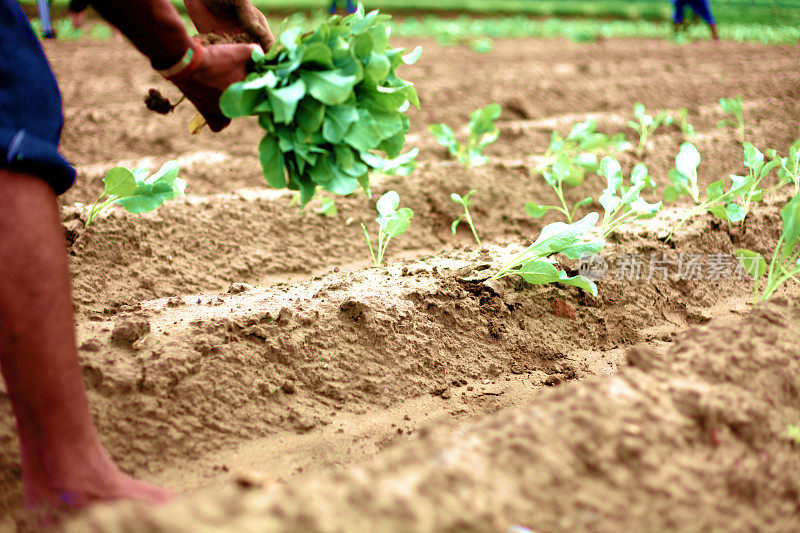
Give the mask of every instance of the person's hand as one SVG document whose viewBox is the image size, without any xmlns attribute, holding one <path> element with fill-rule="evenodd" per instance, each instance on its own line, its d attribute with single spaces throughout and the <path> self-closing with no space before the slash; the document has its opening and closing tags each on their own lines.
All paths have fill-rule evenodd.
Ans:
<svg viewBox="0 0 800 533">
<path fill-rule="evenodd" d="M 200 33 L 212 33 L 220 35 L 234 35 L 247 34 L 267 52 L 275 40 L 263 13 L 253 6 L 249 0 L 184 0 L 185 5 L 189 16 Z"/>
<path fill-rule="evenodd" d="M 199 65 L 188 75 L 171 80 L 195 106 L 205 119 L 212 131 L 217 132 L 223 130 L 231 121 L 221 113 L 219 106 L 220 97 L 224 90 L 234 83 L 244 79 L 247 73 L 246 67 L 256 46 L 252 44 L 218 44 L 202 48 L 202 55 Z"/>
</svg>

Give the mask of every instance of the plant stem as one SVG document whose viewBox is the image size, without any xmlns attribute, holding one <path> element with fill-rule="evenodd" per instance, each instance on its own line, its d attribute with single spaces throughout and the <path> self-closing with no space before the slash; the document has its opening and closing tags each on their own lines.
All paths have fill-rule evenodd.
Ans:
<svg viewBox="0 0 800 533">
<path fill-rule="evenodd" d="M 469 210 L 465 204 L 465 219 L 471 229 L 473 235 L 479 247 L 482 246 L 480 239 L 478 236 L 472 221 Z"/>
</svg>

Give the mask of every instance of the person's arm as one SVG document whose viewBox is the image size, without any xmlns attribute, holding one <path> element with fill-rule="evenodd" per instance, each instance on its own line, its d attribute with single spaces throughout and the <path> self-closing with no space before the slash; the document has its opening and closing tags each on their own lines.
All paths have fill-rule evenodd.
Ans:
<svg viewBox="0 0 800 533">
<path fill-rule="evenodd" d="M 223 91 L 232 83 L 242 80 L 246 75 L 246 66 L 252 54 L 254 45 L 237 44 L 219 45 L 204 47 L 190 38 L 177 11 L 169 0 L 91 0 L 94 8 L 107 20 L 121 30 L 144 55 L 150 59 L 152 66 L 180 89 L 204 117 L 212 131 L 220 131 L 231 122 L 219 111 L 219 99 Z M 214 31 L 221 34 L 248 33 L 245 27 L 259 27 L 261 19 L 268 35 L 261 32 L 260 43 L 269 46 L 273 42 L 264 16 L 246 0 L 186 0 L 187 9 L 192 6 L 189 12 L 201 32 Z M 229 12 L 229 16 L 214 13 L 206 7 L 219 4 L 241 6 Z M 198 10 L 198 6 L 205 6 L 205 11 Z"/>
</svg>

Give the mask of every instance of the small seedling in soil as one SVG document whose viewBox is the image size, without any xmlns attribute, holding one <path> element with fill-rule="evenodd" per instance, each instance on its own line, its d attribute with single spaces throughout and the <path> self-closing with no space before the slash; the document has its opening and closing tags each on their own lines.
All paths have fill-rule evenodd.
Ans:
<svg viewBox="0 0 800 533">
<path fill-rule="evenodd" d="M 560 253 L 571 259 L 577 259 L 597 253 L 606 245 L 602 239 L 588 241 L 584 240 L 586 233 L 594 227 L 600 216 L 596 213 L 590 213 L 582 219 L 572 224 L 557 222 L 544 227 L 536 241 L 501 267 L 492 279 L 498 279 L 512 275 L 518 275 L 530 284 L 560 283 L 579 287 L 593 295 L 597 296 L 597 288 L 593 281 L 580 275 L 569 276 L 566 271 L 558 267 L 558 262 L 550 256 Z"/>
<path fill-rule="evenodd" d="M 687 220 L 706 210 L 730 224 L 739 224 L 744 220 L 749 211 L 752 202 L 761 200 L 764 192 L 759 188 L 759 184 L 777 164 L 775 161 L 765 164 L 763 154 L 750 144 L 745 142 L 744 153 L 744 162 L 749 171 L 749 176 L 730 175 L 731 183 L 729 189 L 725 192 L 725 178 L 709 183 L 706 189 L 706 199 L 700 201 L 697 180 L 697 167 L 700 162 L 700 155 L 692 143 L 683 143 L 675 160 L 677 166 L 667 174 L 671 184 L 664 190 L 664 201 L 673 201 L 684 195 L 690 196 L 696 205 L 676 226 L 668 236 L 667 241 Z"/>
<path fill-rule="evenodd" d="M 471 197 L 477 190 L 472 190 L 463 197 L 456 193 L 451 193 L 451 200 L 455 203 L 463 206 L 464 211 L 465 212 L 452 222 L 451 227 L 452 232 L 455 236 L 459 223 L 463 220 L 468 224 L 479 247 L 481 246 L 481 242 L 478 236 L 473 223 L 469 209 L 472 202 Z"/>
<path fill-rule="evenodd" d="M 543 171 L 542 174 L 545 181 L 554 191 L 560 202 L 561 206 L 537 204 L 533 202 L 526 202 L 525 207 L 526 213 L 533 218 L 539 218 L 545 215 L 549 210 L 555 210 L 562 213 L 566 218 L 568 223 L 572 223 L 576 212 L 579 208 L 592 202 L 592 197 L 587 197 L 578 202 L 570 210 L 567 204 L 564 196 L 563 187 L 564 183 L 570 183 L 571 169 L 571 161 L 567 154 L 562 154 L 560 158 L 549 168 Z"/>
<path fill-rule="evenodd" d="M 500 130 L 494 123 L 500 116 L 502 112 L 501 106 L 495 102 L 483 108 L 472 112 L 469 124 L 469 133 L 467 142 L 463 144 L 457 140 L 452 129 L 445 124 L 435 124 L 429 125 L 429 130 L 439 144 L 447 148 L 452 156 L 458 160 L 464 167 L 484 165 L 489 159 L 480 153 L 483 149 L 497 140 L 500 134 Z"/>
<path fill-rule="evenodd" d="M 179 167 L 176 161 L 169 161 L 162 166 L 160 170 L 150 177 L 147 169 L 135 168 L 132 171 L 123 167 L 115 167 L 110 169 L 103 180 L 105 185 L 104 191 L 92 206 L 86 224 L 88 228 L 103 209 L 112 204 L 118 204 L 131 213 L 143 213 L 153 211 L 162 205 L 164 201 L 174 199 L 184 194 L 186 184 L 184 180 L 178 177 Z"/>
<path fill-rule="evenodd" d="M 666 110 L 657 114 L 655 118 L 647 114 L 645 107 L 642 103 L 637 102 L 634 106 L 634 120 L 628 121 L 628 126 L 635 130 L 639 136 L 639 142 L 636 148 L 636 152 L 637 156 L 641 157 L 645 150 L 647 142 L 652 136 L 657 128 L 662 125 L 668 125 L 672 124 L 673 119 Z"/>
<path fill-rule="evenodd" d="M 621 152 L 630 148 L 630 144 L 625 139 L 624 134 L 620 134 L 610 137 L 597 131 L 597 124 L 595 120 L 590 119 L 583 122 L 575 124 L 566 137 L 561 137 L 556 130 L 552 132 L 550 144 L 544 155 L 544 162 L 537 166 L 537 172 L 543 173 L 559 161 L 563 164 L 566 158 L 569 162 L 568 171 L 562 182 L 568 185 L 578 185 L 582 183 L 587 173 L 596 173 L 599 167 L 599 160 L 596 154 L 613 150 Z"/>
<path fill-rule="evenodd" d="M 598 200 L 604 209 L 604 214 L 602 224 L 602 237 L 605 238 L 622 225 L 634 220 L 654 217 L 661 208 L 663 202 L 649 203 L 639 196 L 646 187 L 655 188 L 655 184 L 649 176 L 647 167 L 640 162 L 632 169 L 629 186 L 625 186 L 621 167 L 617 160 L 607 155 L 601 162 L 600 174 L 605 178 L 607 186 Z"/>
<path fill-rule="evenodd" d="M 682 108 L 675 117 L 672 118 L 674 124 L 677 124 L 681 131 L 684 137 L 684 140 L 689 141 L 693 140 L 695 137 L 695 131 L 693 125 L 688 122 L 688 112 L 686 108 Z"/>
<path fill-rule="evenodd" d="M 403 234 L 408 228 L 414 213 L 409 207 L 399 208 L 400 201 L 399 196 L 395 191 L 389 191 L 378 200 L 376 206 L 379 215 L 376 220 L 379 226 L 377 246 L 377 254 L 373 246 L 367 228 L 362 222 L 361 226 L 369 248 L 372 261 L 375 266 L 381 266 L 389 242 L 392 238 Z"/>
<path fill-rule="evenodd" d="M 800 237 L 800 195 L 796 195 L 781 211 L 781 217 L 783 222 L 781 235 L 776 246 L 769 264 L 760 253 L 744 249 L 737 249 L 737 256 L 741 265 L 753 279 L 754 285 L 754 303 L 768 299 L 780 285 L 800 273 L 800 247 L 797 242 Z M 761 278 L 766 274 L 766 282 L 762 290 L 760 290 Z"/>
<path fill-rule="evenodd" d="M 743 103 L 742 96 L 739 95 L 735 98 L 720 98 L 719 102 L 722 109 L 726 114 L 732 115 L 735 119 L 726 118 L 718 122 L 718 127 L 722 128 L 728 126 L 735 128 L 737 131 L 738 141 L 743 144 L 745 141 L 745 126 L 743 112 Z"/>
<path fill-rule="evenodd" d="M 777 175 L 779 180 L 773 191 L 790 184 L 794 187 L 794 195 L 800 194 L 800 138 L 790 145 L 789 154 L 787 157 L 779 157 L 774 150 L 770 151 L 770 157 L 778 162 L 777 169 Z"/>
</svg>

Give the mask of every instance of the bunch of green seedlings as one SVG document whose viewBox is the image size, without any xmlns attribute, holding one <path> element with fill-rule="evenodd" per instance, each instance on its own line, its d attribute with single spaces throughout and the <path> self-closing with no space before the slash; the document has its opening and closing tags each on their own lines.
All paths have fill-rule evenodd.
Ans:
<svg viewBox="0 0 800 533">
<path fill-rule="evenodd" d="M 552 223 L 544 227 L 535 242 L 504 264 L 491 279 L 498 279 L 517 274 L 530 284 L 544 284 L 556 282 L 579 287 L 593 295 L 597 295 L 597 288 L 593 281 L 581 275 L 570 276 L 565 270 L 560 268 L 553 256 L 560 253 L 571 259 L 580 259 L 586 256 L 598 253 L 606 244 L 602 239 L 587 239 L 587 234 L 596 224 L 599 218 L 598 213 L 590 213 L 580 220 L 570 224 L 560 222 Z"/>
<path fill-rule="evenodd" d="M 525 207 L 526 213 L 533 218 L 543 217 L 550 210 L 558 211 L 564 215 L 568 223 L 572 223 L 579 208 L 593 202 L 591 197 L 584 198 L 569 208 L 564 197 L 564 185 L 576 186 L 583 182 L 587 173 L 596 173 L 599 169 L 598 153 L 606 152 L 612 150 L 620 152 L 628 149 L 630 145 L 621 134 L 610 137 L 597 131 L 596 120 L 590 119 L 573 126 L 566 137 L 561 137 L 556 130 L 552 132 L 550 144 L 544 156 L 544 161 L 538 165 L 536 171 L 541 172 L 545 181 L 554 191 L 559 201 L 559 206 L 526 202 Z"/>
<path fill-rule="evenodd" d="M 472 202 L 471 197 L 477 190 L 472 190 L 464 196 L 462 196 L 457 193 L 451 193 L 451 200 L 455 203 L 463 207 L 463 213 L 451 223 L 451 230 L 454 236 L 455 235 L 459 224 L 463 221 L 467 223 L 470 228 L 478 246 L 481 247 L 481 242 L 474 225 L 469 209 Z"/>
<path fill-rule="evenodd" d="M 132 170 L 122 167 L 115 167 L 109 170 L 103 180 L 104 184 L 104 191 L 90 209 L 86 226 L 91 225 L 103 209 L 113 204 L 118 204 L 131 213 L 135 214 L 149 212 L 158 208 L 167 200 L 178 198 L 184 194 L 186 182 L 178 177 L 179 167 L 177 161 L 169 161 L 163 165 L 159 171 L 151 175 L 147 169 L 137 167 Z"/>
<path fill-rule="evenodd" d="M 780 157 L 775 150 L 770 150 L 770 155 L 771 159 L 778 162 L 777 167 L 777 175 L 779 180 L 773 190 L 776 190 L 787 185 L 792 185 L 794 190 L 794 195 L 800 194 L 800 138 L 792 143 L 787 157 Z"/>
<path fill-rule="evenodd" d="M 578 185 L 583 182 L 587 173 L 595 173 L 599 167 L 599 160 L 597 154 L 612 151 L 621 152 L 630 148 L 630 144 L 625 139 L 624 133 L 610 136 L 597 132 L 597 122 L 592 118 L 574 125 L 566 137 L 561 137 L 557 131 L 552 131 L 550 144 L 543 157 L 543 161 L 538 165 L 536 170 L 543 173 L 560 161 L 563 166 L 568 161 L 568 172 L 563 181 L 569 185 Z"/>
<path fill-rule="evenodd" d="M 601 235 L 604 239 L 623 224 L 636 220 L 655 217 L 662 206 L 662 202 L 654 203 L 649 203 L 640 196 L 645 188 L 655 189 L 656 185 L 649 175 L 647 167 L 642 163 L 637 164 L 632 170 L 630 177 L 630 184 L 626 186 L 619 161 L 607 155 L 601 162 L 600 175 L 606 179 L 606 187 L 598 200 L 604 210 Z"/>
<path fill-rule="evenodd" d="M 734 116 L 734 119 L 726 118 L 718 122 L 718 128 L 729 126 L 736 129 L 739 142 L 743 144 L 745 141 L 745 127 L 743 111 L 743 100 L 741 94 L 736 97 L 724 98 L 720 98 L 719 103 L 724 113 Z"/>
<path fill-rule="evenodd" d="M 647 142 L 652 136 L 657 128 L 662 125 L 672 125 L 673 119 L 667 111 L 661 111 L 654 117 L 647 114 L 645 106 L 641 103 L 637 102 L 634 106 L 634 120 L 628 121 L 628 126 L 636 131 L 639 136 L 639 141 L 635 150 L 637 156 L 641 157 L 645 150 Z"/>
<path fill-rule="evenodd" d="M 410 103 L 418 107 L 419 101 L 413 85 L 397 76 L 394 71 L 402 64 L 413 64 L 420 57 L 420 48 L 406 55 L 404 49 L 389 47 L 389 16 L 373 11 L 366 15 L 360 6 L 357 12 L 344 18 L 333 16 L 320 23 L 313 31 L 304 34 L 300 27 L 285 28 L 275 45 L 265 54 L 259 50 L 253 52 L 254 71 L 243 81 L 232 85 L 221 95 L 220 106 L 224 114 L 231 118 L 254 115 L 266 133 L 259 145 L 259 155 L 265 179 L 272 187 L 299 190 L 302 206 L 312 199 L 318 186 L 338 195 L 351 194 L 360 185 L 369 193 L 369 170 L 383 171 L 399 165 L 393 159 L 401 156 L 410 123 L 406 113 Z M 378 155 L 382 151 L 390 161 Z"/>
<path fill-rule="evenodd" d="M 760 187 L 761 183 L 778 164 L 777 160 L 765 162 L 763 154 L 750 143 L 744 143 L 744 153 L 743 162 L 748 171 L 747 176 L 730 175 L 731 185 L 725 192 L 725 178 L 710 183 L 707 188 L 705 201 L 699 198 L 697 169 L 700 162 L 700 154 L 692 143 L 683 143 L 675 160 L 676 166 L 668 173 L 668 178 L 671 183 L 664 191 L 664 201 L 673 201 L 682 196 L 689 196 L 696 205 L 675 227 L 666 239 L 668 239 L 688 220 L 698 214 L 706 211 L 729 223 L 736 224 L 744 222 L 753 202 L 762 201 L 763 191 Z"/>
<path fill-rule="evenodd" d="M 800 273 L 800 247 L 797 242 L 800 237 L 800 195 L 795 195 L 781 211 L 782 225 L 781 235 L 776 245 L 769 264 L 759 252 L 743 249 L 737 249 L 737 256 L 741 265 L 754 280 L 754 303 L 768 299 L 782 284 Z M 760 285 L 761 280 L 766 274 L 766 281 L 762 289 Z"/>
<path fill-rule="evenodd" d="M 481 153 L 484 148 L 496 141 L 500 134 L 500 129 L 495 125 L 495 121 L 499 118 L 502 112 L 501 106 L 496 103 L 491 103 L 485 107 L 472 112 L 468 127 L 468 138 L 465 144 L 457 140 L 455 134 L 451 128 L 445 124 L 429 124 L 429 130 L 437 142 L 448 149 L 449 153 L 457 159 L 459 163 L 466 167 L 484 165 L 489 159 Z"/>
<path fill-rule="evenodd" d="M 378 224 L 378 236 L 376 249 L 374 248 L 366 226 L 362 223 L 361 225 L 370 253 L 373 264 L 378 267 L 382 264 L 389 241 L 393 238 L 402 234 L 409 228 L 414 211 L 406 207 L 400 208 L 400 199 L 398 193 L 394 191 L 389 191 L 380 197 L 376 205 L 378 216 L 375 220 Z"/>
</svg>

